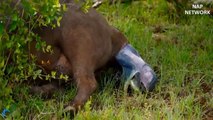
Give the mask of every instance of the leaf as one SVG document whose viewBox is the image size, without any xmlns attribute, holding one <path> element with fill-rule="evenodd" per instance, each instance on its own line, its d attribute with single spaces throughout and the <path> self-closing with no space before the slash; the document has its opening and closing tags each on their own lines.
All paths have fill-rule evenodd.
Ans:
<svg viewBox="0 0 213 120">
<path fill-rule="evenodd" d="M 15 13 L 12 17 L 13 22 L 14 21 L 17 21 L 18 19 L 18 17 Z"/>
<path fill-rule="evenodd" d="M 37 42 L 35 47 L 37 50 L 41 49 L 41 44 L 38 42 Z"/>
<path fill-rule="evenodd" d="M 57 26 L 60 27 L 60 22 L 62 18 L 63 17 L 59 17 L 57 20 Z"/>
<path fill-rule="evenodd" d="M 65 4 L 62 4 L 62 9 L 63 11 L 67 11 L 67 8 Z"/>
<path fill-rule="evenodd" d="M 2 36 L 3 32 L 3 23 L 0 23 L 0 36 Z"/>
<path fill-rule="evenodd" d="M 34 81 L 38 76 L 41 80 L 41 74 L 42 70 L 39 70 L 35 71 L 35 72 L 33 76 Z"/>
<path fill-rule="evenodd" d="M 59 79 L 63 79 L 63 74 L 60 74 L 60 75 Z"/>
<path fill-rule="evenodd" d="M 37 70 L 36 73 L 38 75 L 40 75 L 42 72 L 42 70 Z"/>
<path fill-rule="evenodd" d="M 2 60 L 2 62 L 0 64 L 0 68 L 3 68 L 5 63 L 4 64 L 4 60 Z"/>
<path fill-rule="evenodd" d="M 11 42 L 7 42 L 6 44 L 6 48 L 10 49 L 11 47 L 12 49 L 13 44 L 12 40 Z"/>
<path fill-rule="evenodd" d="M 52 48 L 52 46 L 51 45 L 47 45 L 46 50 L 46 52 L 49 52 L 47 53 L 51 52 Z"/>
<path fill-rule="evenodd" d="M 56 72 L 54 71 L 51 72 L 51 77 L 55 79 L 56 77 Z"/>
<path fill-rule="evenodd" d="M 44 79 L 49 80 L 50 80 L 50 75 L 49 74 L 45 76 L 47 77 Z"/>
<path fill-rule="evenodd" d="M 9 32 L 14 31 L 17 27 L 17 22 L 13 21 L 15 22 L 12 22 L 12 24 L 10 26 Z"/>
<path fill-rule="evenodd" d="M 70 78 L 69 77 L 68 75 L 65 75 L 63 79 L 66 81 Z"/>
<path fill-rule="evenodd" d="M 51 21 L 49 17 L 46 18 L 46 23 L 49 24 L 50 24 Z"/>
</svg>

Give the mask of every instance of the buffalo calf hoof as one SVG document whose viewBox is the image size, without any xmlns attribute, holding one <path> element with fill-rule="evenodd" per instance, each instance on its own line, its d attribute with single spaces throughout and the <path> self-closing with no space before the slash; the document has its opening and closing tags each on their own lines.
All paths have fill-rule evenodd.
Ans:
<svg viewBox="0 0 213 120">
<path fill-rule="evenodd" d="M 77 109 L 73 104 L 69 104 L 64 106 L 64 111 L 63 109 L 64 116 L 69 116 L 71 119 L 74 118 L 74 117 L 77 113 L 79 109 Z"/>
<path fill-rule="evenodd" d="M 64 107 L 64 112 L 71 112 L 75 113 L 76 112 L 76 108 L 75 107 L 71 105 L 66 105 L 68 106 Z"/>
</svg>

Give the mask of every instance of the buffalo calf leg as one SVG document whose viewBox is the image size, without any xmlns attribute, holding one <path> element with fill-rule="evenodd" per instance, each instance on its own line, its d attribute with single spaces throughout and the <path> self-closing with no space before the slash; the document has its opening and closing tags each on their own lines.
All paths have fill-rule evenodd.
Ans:
<svg viewBox="0 0 213 120">
<path fill-rule="evenodd" d="M 48 98 L 52 96 L 54 92 L 59 90 L 60 88 L 57 82 L 50 82 L 50 83 L 40 86 L 32 86 L 30 90 L 31 93 L 34 94 L 40 95 L 46 98 L 47 97 Z"/>
<path fill-rule="evenodd" d="M 70 111 L 77 112 L 84 104 L 89 98 L 91 94 L 95 91 L 97 87 L 97 83 L 95 78 L 94 73 L 90 73 L 92 74 L 78 74 L 74 75 L 76 81 L 77 87 L 77 94 L 72 102 L 71 102 L 67 105 L 65 107 L 65 111 Z"/>
</svg>

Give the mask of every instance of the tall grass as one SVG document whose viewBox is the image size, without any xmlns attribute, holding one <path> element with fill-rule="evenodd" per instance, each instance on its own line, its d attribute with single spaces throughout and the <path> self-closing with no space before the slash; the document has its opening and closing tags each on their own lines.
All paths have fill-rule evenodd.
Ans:
<svg viewBox="0 0 213 120">
<path fill-rule="evenodd" d="M 104 15 L 111 25 L 115 26 L 125 34 L 129 41 L 139 52 L 145 61 L 146 61 L 153 67 L 157 74 L 159 82 L 153 92 L 140 94 L 137 93 L 127 96 L 123 93 L 123 88 L 122 84 L 115 89 L 116 83 L 116 78 L 110 74 L 103 75 L 99 83 L 101 87 L 91 97 L 82 110 L 78 113 L 74 119 L 79 120 L 149 120 L 178 120 L 187 119 L 191 120 L 208 119 L 213 119 L 213 21 L 212 16 L 202 15 L 204 16 L 189 16 L 177 19 L 170 16 L 177 13 L 171 13 L 167 3 L 163 0 L 150 0 L 146 1 L 138 1 L 131 4 L 118 4 L 109 6 L 104 4 L 97 10 Z M 61 93 L 56 93 L 52 99 L 48 100 L 44 100 L 39 97 L 24 95 L 26 94 L 17 93 L 18 95 L 22 94 L 23 102 L 21 98 L 17 101 L 16 110 L 10 115 L 8 119 L 14 118 L 15 119 L 69 119 L 69 116 L 64 115 L 63 111 L 63 105 L 75 96 L 75 90 L 73 88 Z"/>
</svg>

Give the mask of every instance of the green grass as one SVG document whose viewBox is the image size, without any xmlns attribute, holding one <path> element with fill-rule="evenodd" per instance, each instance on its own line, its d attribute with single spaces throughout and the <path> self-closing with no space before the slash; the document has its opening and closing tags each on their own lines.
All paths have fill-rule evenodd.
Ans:
<svg viewBox="0 0 213 120">
<path fill-rule="evenodd" d="M 116 77 L 109 74 L 104 74 L 99 82 L 99 89 L 94 93 L 81 111 L 75 117 L 76 120 L 141 120 L 179 120 L 186 119 L 190 120 L 209 119 L 213 119 L 213 21 L 212 17 L 206 15 L 200 16 L 182 16 L 183 19 L 171 17 L 176 13 L 172 13 L 164 0 L 150 0 L 135 2 L 132 4 L 120 4 L 110 6 L 106 5 L 102 5 L 98 10 L 104 15 L 111 25 L 115 26 L 125 34 L 129 41 L 139 52 L 144 60 L 150 64 L 157 73 L 159 82 L 153 92 L 140 94 L 136 93 L 130 96 L 126 96 L 123 92 L 123 83 L 115 89 L 115 85 Z M 17 120 L 22 119 L 49 119 L 53 118 L 62 119 L 63 113 L 63 105 L 75 96 L 75 89 L 66 90 L 64 93 L 56 93 L 52 99 L 48 100 L 44 100 L 39 97 L 27 95 L 27 89 L 16 88 L 18 92 L 13 96 L 18 100 L 14 112 L 9 115 L 8 120 L 12 117 Z M 64 119 L 69 119 L 69 116 L 64 115 Z"/>
</svg>

